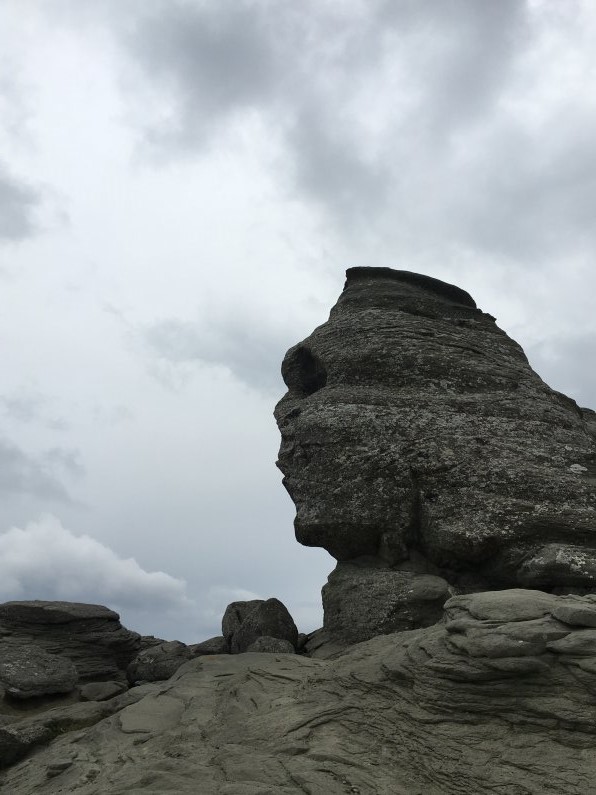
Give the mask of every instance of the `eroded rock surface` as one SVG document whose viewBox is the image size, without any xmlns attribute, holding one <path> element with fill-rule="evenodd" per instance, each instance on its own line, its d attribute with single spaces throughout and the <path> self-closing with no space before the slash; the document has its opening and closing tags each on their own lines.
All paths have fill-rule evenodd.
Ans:
<svg viewBox="0 0 596 795">
<path fill-rule="evenodd" d="M 90 709 L 71 719 L 78 728 L 56 736 L 56 726 L 64 726 L 66 710 L 46 725 L 55 738 L 48 745 L 2 774 L 0 788 L 14 794 L 73 792 L 89 795 L 104 793 L 200 792 L 205 795 L 270 795 L 311 792 L 315 795 L 470 795 L 590 795 L 596 773 L 596 701 L 594 682 L 596 667 L 596 596 L 558 596 L 536 591 L 517 589 L 453 597 L 446 605 L 445 620 L 427 628 L 381 636 L 351 647 L 335 660 L 316 660 L 293 654 L 253 654 L 206 656 L 190 660 L 167 682 L 143 686 L 107 703 L 76 706 Z M 25 735 L 12 726 L 10 738 L 15 746 Z M 95 716 L 96 726 L 81 727 Z"/>
<path fill-rule="evenodd" d="M 596 587 L 596 445 L 593 412 L 579 408 L 572 400 L 549 388 L 531 368 L 521 348 L 462 290 L 426 276 L 380 268 L 350 268 L 345 287 L 327 322 L 287 353 L 281 370 L 289 390 L 274 411 L 283 438 L 278 463 L 284 474 L 284 483 L 296 505 L 295 535 L 302 544 L 325 547 L 340 563 L 372 556 L 394 570 L 416 558 L 418 573 L 441 577 L 459 592 L 515 587 L 540 588 L 551 592 L 588 591 Z"/>
</svg>

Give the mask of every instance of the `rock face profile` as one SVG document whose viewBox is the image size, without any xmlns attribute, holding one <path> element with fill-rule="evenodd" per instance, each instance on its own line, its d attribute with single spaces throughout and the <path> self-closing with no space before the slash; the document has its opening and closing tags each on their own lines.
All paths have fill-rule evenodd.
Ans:
<svg viewBox="0 0 596 795">
<path fill-rule="evenodd" d="M 392 579 L 391 591 L 407 591 L 419 575 L 439 577 L 456 593 L 514 587 L 538 588 L 552 592 L 588 591 L 596 587 L 596 443 L 593 413 L 548 387 L 531 368 L 523 352 L 463 290 L 426 276 L 382 268 L 348 269 L 346 285 L 327 322 L 287 352 L 281 369 L 288 391 L 274 411 L 282 436 L 278 465 L 284 474 L 284 483 L 297 508 L 295 527 L 297 539 L 305 545 L 323 547 L 341 563 L 359 561 L 346 605 L 354 603 L 358 586 L 366 599 L 367 580 Z M 337 607 L 346 589 L 346 568 L 331 577 L 324 594 L 326 629 L 335 632 Z M 397 609 L 395 624 L 387 618 L 354 628 L 353 637 L 372 637 L 379 632 L 406 628 Z M 425 614 L 418 625 L 429 623 Z"/>
<path fill-rule="evenodd" d="M 0 604 L 0 679 L 6 695 L 0 706 L 0 791 L 13 794 L 196 793 L 213 795 L 593 795 L 596 778 L 596 414 L 548 387 L 532 370 L 521 348 L 462 290 L 426 276 L 380 268 L 353 268 L 329 320 L 287 353 L 282 370 L 288 390 L 274 411 L 283 438 L 278 463 L 297 510 L 295 532 L 300 543 L 325 548 L 338 562 L 323 588 L 324 628 L 305 637 L 279 599 L 233 602 L 222 617 L 222 635 L 191 645 L 128 633 L 106 607 L 45 602 Z"/>
</svg>

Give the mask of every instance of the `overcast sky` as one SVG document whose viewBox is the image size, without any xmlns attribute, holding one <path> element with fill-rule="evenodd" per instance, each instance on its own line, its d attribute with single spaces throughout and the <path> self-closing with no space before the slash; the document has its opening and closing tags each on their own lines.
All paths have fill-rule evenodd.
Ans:
<svg viewBox="0 0 596 795">
<path fill-rule="evenodd" d="M 278 369 L 285 350 L 326 319 L 350 265 L 394 266 L 435 276 L 465 288 L 525 349 L 540 376 L 584 405 L 596 407 L 596 91 L 596 4 L 586 0 L 84 0 L 0 0 L 0 600 L 36 598 L 100 602 L 116 608 L 129 628 L 192 643 L 218 633 L 221 613 L 232 599 L 277 596 L 287 604 L 302 631 L 321 625 L 320 589 L 335 562 L 325 552 L 296 544 L 292 526 L 294 511 L 274 464 L 279 443 L 272 408 L 284 391 Z"/>
</svg>

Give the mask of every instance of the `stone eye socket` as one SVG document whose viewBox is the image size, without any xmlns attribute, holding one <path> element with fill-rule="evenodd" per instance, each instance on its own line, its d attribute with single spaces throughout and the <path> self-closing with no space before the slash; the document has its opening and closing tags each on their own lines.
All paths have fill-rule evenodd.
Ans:
<svg viewBox="0 0 596 795">
<path fill-rule="evenodd" d="M 327 372 L 322 361 L 305 345 L 297 345 L 288 351 L 282 363 L 282 377 L 289 390 L 304 396 L 309 396 L 325 386 L 327 379 Z"/>
</svg>

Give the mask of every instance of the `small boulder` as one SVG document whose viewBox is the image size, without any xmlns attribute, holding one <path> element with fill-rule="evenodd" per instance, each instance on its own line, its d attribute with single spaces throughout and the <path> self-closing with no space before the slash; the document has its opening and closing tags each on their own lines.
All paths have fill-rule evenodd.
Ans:
<svg viewBox="0 0 596 795">
<path fill-rule="evenodd" d="M 137 656 L 129 665 L 126 672 L 127 678 L 130 683 L 158 681 L 168 679 L 177 671 L 179 667 L 192 657 L 189 647 L 179 641 L 168 641 L 146 649 Z"/>
<path fill-rule="evenodd" d="M 245 617 L 240 626 L 233 634 L 230 645 L 230 649 L 232 654 L 245 652 L 258 638 L 265 636 L 287 640 L 295 650 L 298 639 L 298 630 L 287 608 L 277 599 L 273 598 L 260 603 Z"/>
<path fill-rule="evenodd" d="M 280 653 L 295 654 L 295 649 L 289 641 L 269 636 L 261 636 L 249 646 L 246 650 L 248 652 L 273 653 Z"/>
<path fill-rule="evenodd" d="M 238 601 L 230 603 L 225 610 L 222 620 L 222 633 L 227 643 L 230 644 L 233 635 L 238 630 L 245 619 L 256 607 L 263 604 L 265 600 L 251 600 L 247 601 Z"/>
<path fill-rule="evenodd" d="M 0 644 L 0 682 L 7 695 L 20 700 L 56 694 L 69 693 L 74 689 L 78 680 L 78 671 L 70 660 L 47 652 L 34 644 L 11 644 L 7 642 Z"/>
<path fill-rule="evenodd" d="M 212 655 L 229 654 L 229 646 L 224 636 L 216 636 L 199 643 L 190 645 L 189 648 L 193 657 L 199 656 Z"/>
</svg>

